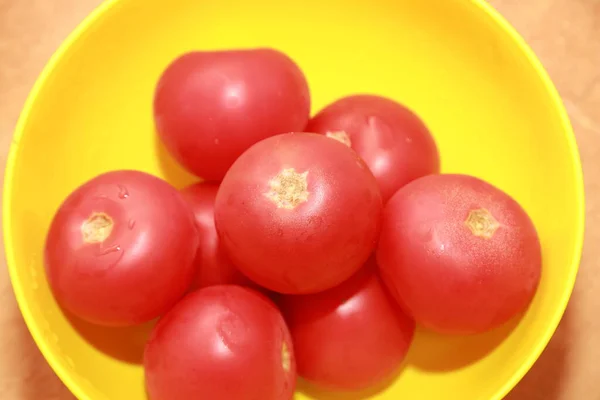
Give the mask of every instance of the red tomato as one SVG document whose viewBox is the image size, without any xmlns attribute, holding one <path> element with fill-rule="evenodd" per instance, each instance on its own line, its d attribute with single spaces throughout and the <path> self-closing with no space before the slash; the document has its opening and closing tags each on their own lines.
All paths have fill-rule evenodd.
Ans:
<svg viewBox="0 0 600 400">
<path fill-rule="evenodd" d="M 374 248 L 379 234 L 382 203 L 376 180 L 358 155 L 343 145 L 322 135 L 303 133 L 290 133 L 276 136 L 259 142 L 241 156 L 230 169 L 222 183 L 216 200 L 215 213 L 216 224 L 222 243 L 235 265 L 249 278 L 268 289 L 283 293 L 308 293 L 321 291 L 335 286 L 348 278 L 362 266 Z"/>
<path fill-rule="evenodd" d="M 292 341 L 284 320 L 276 306 L 264 296 L 250 289 L 232 285 L 206 287 L 190 294 L 160 320 L 151 335 L 145 351 L 144 362 L 148 393 L 152 400 L 291 400 L 295 389 L 296 369 Z"/>
<path fill-rule="evenodd" d="M 310 100 L 308 85 L 302 72 L 292 60 L 282 53 L 271 49 L 253 49 L 249 50 L 201 52 L 188 53 L 175 60 L 164 72 L 157 86 L 154 101 L 154 114 L 158 132 L 170 153 L 189 171 L 208 180 L 221 180 L 232 163 L 251 145 L 267 137 L 282 133 L 303 130 L 309 118 Z"/>
<path fill-rule="evenodd" d="M 194 272 L 193 260 L 198 246 L 198 235 L 191 212 L 177 190 L 159 178 L 139 171 L 114 171 L 97 176 L 81 186 L 68 196 L 55 215 L 47 236 L 45 249 L 46 269 L 50 286 L 59 304 L 78 317 L 93 323 L 112 326 L 132 325 L 152 320 L 169 310 L 185 293 L 192 281 Z"/>
<path fill-rule="evenodd" d="M 317 294 L 294 296 L 283 296 L 282 305 L 293 339 L 298 371 L 300 376 L 322 387 L 339 390 L 358 390 L 367 388 L 389 377 L 397 371 L 407 352 L 413 337 L 415 326 L 414 322 L 401 311 L 387 292 L 376 273 L 376 264 L 372 258 L 368 265 L 351 278 L 335 288 Z"/>
<path fill-rule="evenodd" d="M 385 202 L 400 188 L 409 182 L 422 176 L 439 172 L 440 162 L 436 144 L 428 129 L 419 117 L 406 107 L 390 99 L 372 95 L 355 95 L 340 99 L 326 107 L 311 120 L 305 130 L 311 132 L 325 134 L 350 146 L 362 157 L 377 179 Z"/>
<path fill-rule="evenodd" d="M 414 181 L 396 193 L 386 205 L 382 233 L 377 252 L 378 263 L 385 281 L 400 302 L 419 323 L 437 332 L 465 334 L 479 333 L 501 325 L 525 309 L 533 298 L 540 279 L 541 269 L 541 247 L 534 225 L 526 213 L 515 200 L 497 188 L 477 178 L 464 175 L 432 175 Z"/>
<path fill-rule="evenodd" d="M 196 258 L 196 277 L 194 286 L 198 288 L 222 284 L 252 285 L 251 281 L 242 274 L 232 263 L 226 253 L 222 248 L 215 228 L 214 217 L 214 205 L 219 185 L 215 183 L 201 182 L 184 188 L 181 193 L 194 213 L 197 227 L 200 233 L 200 242 Z"/>
</svg>

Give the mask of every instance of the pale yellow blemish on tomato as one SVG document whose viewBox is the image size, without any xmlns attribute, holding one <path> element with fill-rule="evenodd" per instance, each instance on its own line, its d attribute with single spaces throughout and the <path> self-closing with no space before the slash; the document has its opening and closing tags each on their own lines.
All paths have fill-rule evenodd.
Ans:
<svg viewBox="0 0 600 400">
<path fill-rule="evenodd" d="M 281 353 L 282 359 L 282 367 L 285 372 L 290 372 L 291 368 L 291 355 L 290 350 L 287 345 L 285 341 L 284 341 L 282 345 Z"/>
<path fill-rule="evenodd" d="M 351 141 L 349 135 L 344 131 L 327 131 L 326 136 L 342 143 L 349 147 L 351 147 Z"/>
</svg>

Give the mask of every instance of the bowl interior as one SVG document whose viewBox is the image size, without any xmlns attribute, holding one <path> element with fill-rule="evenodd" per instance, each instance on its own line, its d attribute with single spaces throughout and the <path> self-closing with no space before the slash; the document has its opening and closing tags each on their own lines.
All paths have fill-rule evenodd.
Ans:
<svg viewBox="0 0 600 400">
<path fill-rule="evenodd" d="M 312 89 L 314 111 L 340 96 L 358 92 L 379 93 L 407 104 L 420 114 L 434 133 L 441 152 L 443 172 L 465 172 L 484 178 L 514 196 L 531 215 L 540 233 L 545 267 L 537 298 L 524 316 L 491 333 L 470 337 L 444 337 L 419 330 L 404 369 L 390 385 L 354 396 L 319 393 L 301 384 L 298 399 L 485 399 L 500 399 L 536 360 L 558 323 L 572 289 L 580 255 L 583 227 L 583 193 L 579 161 L 572 134 L 553 88 L 521 41 L 489 7 L 478 1 L 418 0 L 345 0 L 292 2 L 271 0 L 124 0 L 106 4 L 80 27 L 51 62 L 31 96 L 17 130 L 7 172 L 4 217 L 7 255 L 15 291 L 29 328 L 48 361 L 78 398 L 88 400 L 145 400 L 141 353 L 150 325 L 120 330 L 97 328 L 68 318 L 55 304 L 45 280 L 42 251 L 45 235 L 54 211 L 71 190 L 94 175 L 112 169 L 134 168 L 153 173 L 180 187 L 195 180 L 174 163 L 156 140 L 151 109 L 154 86 L 162 70 L 175 57 L 187 50 L 271 46 L 287 52 L 304 69 Z"/>
</svg>

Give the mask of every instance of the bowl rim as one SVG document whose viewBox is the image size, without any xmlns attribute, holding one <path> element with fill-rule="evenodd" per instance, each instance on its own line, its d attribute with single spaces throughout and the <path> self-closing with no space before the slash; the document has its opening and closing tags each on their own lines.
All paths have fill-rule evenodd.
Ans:
<svg viewBox="0 0 600 400">
<path fill-rule="evenodd" d="M 13 179 L 20 141 L 39 94 L 50 79 L 59 62 L 84 33 L 100 20 L 116 9 L 118 5 L 127 0 L 105 0 L 90 13 L 68 36 L 51 57 L 36 81 L 28 96 L 16 125 L 9 151 L 4 177 L 3 198 L 3 231 L 5 252 L 8 270 L 17 302 L 26 324 L 36 344 L 55 373 L 76 398 L 83 400 L 92 400 L 77 381 L 67 369 L 65 365 L 57 360 L 43 336 L 41 331 L 35 322 L 31 311 L 26 305 L 26 298 L 22 286 L 17 283 L 17 265 L 11 232 L 13 221 L 11 214 L 13 187 L 15 183 Z M 574 194 L 578 207 L 576 219 L 575 253 L 572 258 L 568 277 L 566 281 L 567 291 L 561 299 L 552 315 L 546 330 L 541 333 L 540 338 L 523 363 L 513 372 L 511 376 L 496 392 L 490 400 L 500 400 L 510 392 L 533 366 L 551 339 L 561 320 L 570 299 L 578 272 L 583 248 L 585 219 L 585 202 L 583 172 L 575 135 L 560 95 L 542 64 L 525 40 L 507 20 L 494 7 L 484 0 L 469 0 L 468 5 L 481 13 L 504 32 L 533 68 L 540 79 L 558 117 L 567 141 L 571 161 L 574 165 L 574 177 L 576 189 Z"/>
</svg>

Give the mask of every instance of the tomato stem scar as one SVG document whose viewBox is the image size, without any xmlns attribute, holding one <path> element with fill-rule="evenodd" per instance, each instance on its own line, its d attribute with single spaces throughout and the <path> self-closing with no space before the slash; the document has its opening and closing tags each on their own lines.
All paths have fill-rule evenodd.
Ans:
<svg viewBox="0 0 600 400">
<path fill-rule="evenodd" d="M 487 239 L 491 239 L 500 225 L 499 223 L 487 209 L 482 208 L 480 209 L 474 209 L 470 211 L 468 216 L 464 224 L 470 229 L 473 235 Z"/>
<path fill-rule="evenodd" d="M 289 209 L 293 209 L 302 203 L 307 201 L 309 196 L 307 181 L 308 171 L 301 173 L 296 172 L 294 168 L 284 169 L 269 181 L 270 190 L 263 194 L 279 208 Z"/>
<path fill-rule="evenodd" d="M 83 241 L 86 243 L 101 243 L 109 237 L 112 231 L 114 224 L 113 220 L 107 213 L 98 213 L 94 212 L 87 220 L 83 222 L 81 229 Z"/>
<path fill-rule="evenodd" d="M 327 131 L 326 136 L 342 143 L 349 147 L 351 147 L 351 141 L 349 135 L 344 131 Z"/>
</svg>

